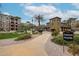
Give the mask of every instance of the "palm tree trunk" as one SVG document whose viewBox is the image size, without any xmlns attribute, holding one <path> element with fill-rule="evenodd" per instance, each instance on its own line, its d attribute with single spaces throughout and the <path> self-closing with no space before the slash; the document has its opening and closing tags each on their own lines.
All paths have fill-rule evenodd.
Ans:
<svg viewBox="0 0 79 59">
<path fill-rule="evenodd" d="M 38 26 L 40 29 L 40 18 L 38 21 Z"/>
</svg>

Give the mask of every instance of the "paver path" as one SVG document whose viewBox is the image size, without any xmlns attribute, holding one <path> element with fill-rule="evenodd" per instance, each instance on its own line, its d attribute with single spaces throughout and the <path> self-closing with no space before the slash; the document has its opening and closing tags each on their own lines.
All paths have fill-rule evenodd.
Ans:
<svg viewBox="0 0 79 59">
<path fill-rule="evenodd" d="M 24 43 L 12 45 L 6 46 L 1 46 L 0 49 L 0 55 L 47 55 L 43 47 L 44 47 L 45 42 L 47 42 L 49 36 L 50 36 L 49 32 L 45 32 L 45 33 L 35 38 L 28 41 L 25 41 Z"/>
<path fill-rule="evenodd" d="M 60 51 L 60 52 L 57 53 L 61 53 L 62 50 L 61 50 L 62 48 L 61 46 L 57 46 L 58 45 L 50 42 L 51 34 L 50 32 L 45 32 L 43 34 L 37 37 L 32 39 L 33 40 L 25 41 L 25 42 L 19 44 L 7 45 L 7 46 L 0 46 L 0 55 L 6 55 L 6 56 L 11 56 L 12 55 L 12 56 L 47 56 L 47 55 L 58 55 L 58 54 L 56 54 L 57 50 Z M 58 47 L 61 48 L 60 50 L 57 49 L 55 50 L 55 47 Z M 60 50 L 61 50 L 61 51 Z"/>
<path fill-rule="evenodd" d="M 64 53 L 63 50 L 63 46 L 59 45 L 56 44 L 51 42 L 51 40 L 48 40 L 46 44 L 45 43 L 45 48 L 47 52 L 48 55 L 51 56 L 71 56 L 71 54 L 69 54 L 67 50 L 68 50 L 68 47 L 64 46 Z"/>
</svg>

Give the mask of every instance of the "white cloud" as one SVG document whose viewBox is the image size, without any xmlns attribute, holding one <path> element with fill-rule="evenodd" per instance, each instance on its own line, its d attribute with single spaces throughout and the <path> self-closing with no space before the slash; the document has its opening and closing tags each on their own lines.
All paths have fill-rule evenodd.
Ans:
<svg viewBox="0 0 79 59">
<path fill-rule="evenodd" d="M 67 17 L 79 17 L 79 11 L 75 10 L 69 10 L 65 12 Z"/>
<path fill-rule="evenodd" d="M 33 4 L 31 3 L 20 3 L 20 6 L 31 6 Z"/>
<path fill-rule="evenodd" d="M 79 3 L 72 3 L 72 5 L 78 9 L 79 9 Z"/>
<path fill-rule="evenodd" d="M 68 10 L 63 12 L 63 11 L 56 8 L 55 6 L 51 5 L 46 5 L 34 6 L 30 5 L 32 6 L 27 6 L 23 7 L 26 8 L 24 10 L 24 14 L 27 15 L 33 16 L 39 14 L 40 14 L 44 15 L 46 19 L 49 19 L 57 16 L 62 18 L 62 20 L 66 20 L 71 17 L 78 17 L 79 19 L 79 11 L 75 10 Z"/>
<path fill-rule="evenodd" d="M 35 15 L 36 14 L 45 14 L 43 15 L 47 14 L 50 14 L 57 11 L 57 9 L 55 7 L 51 6 L 41 5 L 43 6 L 26 6 L 25 8 L 25 12 L 28 13 Z"/>
<path fill-rule="evenodd" d="M 79 11 L 74 10 L 71 10 L 67 11 L 68 15 L 72 16 L 73 17 L 79 17 Z"/>
<path fill-rule="evenodd" d="M 10 13 L 6 12 L 1 12 L 6 15 L 10 15 Z"/>
</svg>

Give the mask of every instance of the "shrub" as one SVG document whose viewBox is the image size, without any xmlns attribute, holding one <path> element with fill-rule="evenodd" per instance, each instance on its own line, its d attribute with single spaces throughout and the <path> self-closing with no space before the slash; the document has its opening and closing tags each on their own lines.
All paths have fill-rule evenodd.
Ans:
<svg viewBox="0 0 79 59">
<path fill-rule="evenodd" d="M 38 31 L 33 31 L 33 34 L 38 34 Z"/>
<path fill-rule="evenodd" d="M 55 44 L 63 45 L 63 36 L 56 36 L 52 39 L 51 40 L 51 41 L 57 43 Z M 64 45 L 68 45 L 72 43 L 73 42 L 68 41 L 70 42 L 64 40 Z"/>
<path fill-rule="evenodd" d="M 15 39 L 15 41 L 22 40 L 28 39 L 31 38 L 31 34 L 26 34 L 22 35 Z"/>
<path fill-rule="evenodd" d="M 52 36 L 56 36 L 60 33 L 56 31 L 55 31 L 53 33 L 52 31 Z"/>
<path fill-rule="evenodd" d="M 75 44 L 79 44 L 79 34 L 76 34 L 74 37 L 74 41 L 77 43 Z"/>
<path fill-rule="evenodd" d="M 58 44 L 62 45 L 63 43 L 63 42 L 62 38 L 56 36 L 56 37 L 53 38 L 52 41 Z"/>
<path fill-rule="evenodd" d="M 74 37 L 75 46 L 73 47 L 75 47 L 74 52 L 76 55 L 79 55 L 79 34 L 76 34 Z M 55 36 L 52 40 L 51 38 L 51 41 L 57 43 L 55 44 L 63 45 L 63 36 L 61 35 L 57 35 L 59 36 Z M 64 45 L 68 46 L 69 47 L 68 52 L 71 52 L 69 53 L 73 54 L 73 48 L 72 41 L 65 41 L 64 39 Z"/>
<path fill-rule="evenodd" d="M 76 44 L 74 47 L 72 43 L 70 46 L 69 44 L 69 47 L 68 52 L 72 54 L 75 53 L 73 54 L 78 55 L 79 55 L 79 45 Z M 74 52 L 73 51 L 73 46 L 74 48 Z"/>
</svg>

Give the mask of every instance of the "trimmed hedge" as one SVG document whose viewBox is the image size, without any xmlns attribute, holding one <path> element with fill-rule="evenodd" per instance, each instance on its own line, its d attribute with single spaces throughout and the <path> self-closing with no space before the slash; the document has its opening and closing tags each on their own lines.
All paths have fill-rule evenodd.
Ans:
<svg viewBox="0 0 79 59">
<path fill-rule="evenodd" d="M 22 35 L 15 39 L 15 41 L 23 40 L 31 38 L 31 34 L 27 34 L 29 33 Z"/>
</svg>

